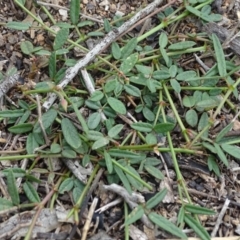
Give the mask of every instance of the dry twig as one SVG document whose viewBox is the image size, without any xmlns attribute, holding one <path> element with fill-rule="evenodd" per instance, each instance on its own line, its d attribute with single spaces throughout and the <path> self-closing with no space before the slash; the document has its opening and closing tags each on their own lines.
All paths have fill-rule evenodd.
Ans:
<svg viewBox="0 0 240 240">
<path fill-rule="evenodd" d="M 140 11 L 134 16 L 118 28 L 113 31 L 109 32 L 103 40 L 95 46 L 92 50 L 88 52 L 84 58 L 80 60 L 72 67 L 67 70 L 65 76 L 61 82 L 58 86 L 60 88 L 64 88 L 77 74 L 79 70 L 84 68 L 90 62 L 105 49 L 114 41 L 125 32 L 140 20 L 149 14 L 157 8 L 157 6 L 161 4 L 163 0 L 156 0 L 150 4 L 145 8 Z M 51 107 L 55 100 L 56 100 L 57 96 L 55 93 L 50 93 L 46 101 L 44 102 L 43 107 L 47 110 Z"/>
</svg>

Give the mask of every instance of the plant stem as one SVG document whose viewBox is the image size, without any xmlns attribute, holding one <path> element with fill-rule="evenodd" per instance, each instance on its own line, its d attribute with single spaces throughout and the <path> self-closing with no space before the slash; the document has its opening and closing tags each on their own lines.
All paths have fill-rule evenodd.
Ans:
<svg viewBox="0 0 240 240">
<path fill-rule="evenodd" d="M 150 190 L 152 190 L 152 186 L 147 183 L 140 178 L 135 175 L 127 169 L 125 168 L 115 160 L 113 159 L 112 158 L 112 162 L 118 167 L 126 173 L 128 174 L 139 182 L 144 186 L 148 188 Z"/>
<path fill-rule="evenodd" d="M 186 132 L 186 129 L 182 122 L 182 121 L 178 114 L 178 111 L 177 111 L 174 103 L 166 86 L 164 82 L 162 85 L 168 100 L 170 104 L 175 116 L 180 127 L 184 137 L 187 143 L 188 142 L 189 144 L 190 140 Z"/>
</svg>

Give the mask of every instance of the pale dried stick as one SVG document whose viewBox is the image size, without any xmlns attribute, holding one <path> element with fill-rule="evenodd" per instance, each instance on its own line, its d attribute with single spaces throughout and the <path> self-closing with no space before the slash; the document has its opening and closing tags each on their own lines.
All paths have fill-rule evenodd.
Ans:
<svg viewBox="0 0 240 240">
<path fill-rule="evenodd" d="M 112 207 L 117 205 L 118 204 L 122 202 L 122 198 L 119 198 L 101 207 L 94 212 L 98 212 L 101 213 Z"/>
<path fill-rule="evenodd" d="M 95 89 L 90 78 L 88 73 L 86 69 L 85 68 L 81 70 L 81 73 L 87 89 L 91 96 L 95 91 Z M 102 111 L 100 111 L 101 117 L 102 120 L 105 121 L 107 119 L 105 115 Z"/>
<path fill-rule="evenodd" d="M 90 227 L 90 225 L 94 212 L 98 202 L 98 198 L 95 197 L 93 201 L 89 210 L 89 212 L 87 218 L 87 219 L 84 226 L 81 240 L 83 240 L 87 239 L 87 234 Z"/>
<path fill-rule="evenodd" d="M 84 58 L 80 60 L 72 67 L 67 70 L 65 76 L 58 86 L 60 88 L 64 88 L 77 74 L 80 69 L 82 69 L 98 55 L 113 42 L 123 33 L 127 31 L 130 28 L 137 22 L 149 14 L 157 8 L 157 6 L 161 4 L 163 0 L 155 0 L 155 1 L 148 5 L 147 7 L 140 11 L 134 16 L 118 28 L 116 28 L 112 31 L 108 33 L 104 39 L 99 43 L 90 51 L 86 54 Z M 43 107 L 47 110 L 49 109 L 54 102 L 58 96 L 54 93 L 50 93 L 46 101 L 44 102 Z"/>
<path fill-rule="evenodd" d="M 211 234 L 211 237 L 215 237 L 221 223 L 222 223 L 222 219 L 229 205 L 230 201 L 228 198 L 225 200 L 225 202 L 220 213 L 219 214 L 218 218 L 215 224 L 215 226 Z"/>
</svg>

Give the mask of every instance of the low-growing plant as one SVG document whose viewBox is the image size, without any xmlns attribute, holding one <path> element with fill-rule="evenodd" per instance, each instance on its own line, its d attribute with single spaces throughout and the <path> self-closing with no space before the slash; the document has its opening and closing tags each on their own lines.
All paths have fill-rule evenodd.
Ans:
<svg viewBox="0 0 240 240">
<path fill-rule="evenodd" d="M 186 187 L 177 159 L 177 153 L 192 155 L 199 152 L 205 159 L 209 170 L 220 176 L 219 161 L 228 166 L 228 154 L 239 160 L 240 153 L 238 137 L 227 138 L 226 134 L 233 128 L 233 121 L 213 137 L 209 133 L 223 107 L 228 107 L 237 115 L 237 109 L 231 101 L 238 96 L 237 89 L 240 79 L 235 79 L 234 73 L 240 69 L 231 60 L 227 61 L 219 39 L 215 34 L 208 36 L 201 33 L 183 35 L 186 41 L 179 41 L 178 36 L 172 32 L 168 34 L 162 31 L 158 38 L 158 49 L 143 45 L 144 40 L 161 30 L 165 29 L 188 17 L 198 18 L 202 23 L 221 20 L 221 16 L 212 12 L 210 4 L 213 1 L 189 1 L 175 10 L 169 7 L 157 15 L 161 22 L 140 37 L 122 37 L 120 41 L 112 42 L 109 53 L 98 57 L 85 68 L 93 73 L 89 80 L 95 89 L 90 94 L 84 78 L 76 77 L 80 88 L 70 85 L 62 89 L 58 85 L 66 75 L 66 71 L 78 61 L 70 56 L 75 46 L 85 53 L 89 51 L 80 44 L 90 38 L 98 38 L 122 25 L 126 19 L 115 19 L 111 22 L 104 20 L 103 28 L 83 34 L 80 29 L 94 25 L 93 21 L 79 21 L 80 0 L 71 0 L 68 22 L 55 22 L 54 18 L 45 7 L 41 7 L 48 15 L 53 25 L 58 27 L 59 31 L 54 31 L 26 8 L 23 0 L 13 1 L 37 22 L 40 27 L 53 35 L 51 50 L 36 46 L 29 41 L 23 41 L 20 46 L 22 53 L 28 57 L 47 56 L 40 68 L 48 67 L 47 78 L 35 84 L 32 89 L 19 86 L 25 98 L 17 102 L 18 108 L 12 106 L 0 113 L 0 119 L 8 119 L 8 132 L 15 134 L 27 134 L 25 149 L 25 155 L 3 156 L 0 160 L 17 160 L 28 158 L 33 160 L 31 167 L 27 172 L 18 168 L 2 170 L 7 179 L 7 185 L 11 200 L 0 199 L 2 209 L 21 205 L 14 178 L 20 176 L 26 180 L 22 189 L 31 203 L 23 207 L 41 205 L 41 198 L 32 185 L 33 181 L 39 181 L 31 175 L 33 169 L 37 168 L 38 160 L 46 158 L 77 159 L 84 166 L 91 162 L 95 167 L 87 184 L 80 182 L 67 171 L 63 172 L 60 178 L 52 180 L 54 190 L 47 195 L 52 208 L 58 195 L 72 191 L 74 204 L 72 212 L 76 212 L 76 206 L 80 207 L 99 166 L 106 169 L 106 179 L 108 183 L 121 183 L 130 194 L 134 189 L 141 192 L 145 188 L 152 190 L 149 179 L 153 178 L 160 182 L 165 176 L 159 169 L 161 162 L 156 156 L 163 152 L 170 152 L 176 174 L 179 195 L 182 205 L 179 210 L 177 223 L 174 224 L 153 210 L 165 197 L 167 190 L 162 190 L 144 204 L 137 206 L 130 214 L 126 213 L 125 226 L 132 224 L 146 214 L 152 223 L 182 239 L 188 238 L 182 230 L 185 224 L 192 228 L 201 239 L 210 239 L 209 235 L 198 219 L 198 214 L 211 215 L 214 211 L 193 204 Z M 217 63 L 204 73 L 196 69 L 187 70 L 178 63 L 184 55 L 201 52 L 207 52 L 210 48 Z M 49 93 L 56 93 L 60 102 L 41 115 L 35 115 L 40 106 L 33 100 L 36 95 L 41 95 L 40 105 L 46 100 Z M 31 24 L 20 22 L 7 22 L 6 27 L 17 30 L 26 31 L 31 28 Z M 177 126 L 180 130 L 183 139 L 180 147 L 175 142 L 172 133 Z M 93 72 L 97 72 L 101 79 L 97 82 Z M 80 108 L 88 109 L 88 115 L 83 114 Z M 119 120 L 128 115 L 132 117 L 127 120 Z M 184 109 L 184 115 L 180 113 L 179 108 Z M 30 239 L 30 231 L 24 239 Z M 75 222 L 79 221 L 75 214 Z"/>
</svg>

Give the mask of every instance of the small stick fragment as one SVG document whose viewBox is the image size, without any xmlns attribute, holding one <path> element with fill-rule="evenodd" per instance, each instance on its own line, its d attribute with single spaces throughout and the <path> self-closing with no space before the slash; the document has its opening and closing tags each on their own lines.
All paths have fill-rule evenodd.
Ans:
<svg viewBox="0 0 240 240">
<path fill-rule="evenodd" d="M 229 205 L 230 201 L 228 198 L 225 200 L 225 202 L 220 213 L 219 214 L 219 215 L 214 228 L 211 234 L 211 237 L 215 237 L 220 225 L 222 221 L 222 219 Z"/>
<path fill-rule="evenodd" d="M 93 201 L 89 210 L 89 212 L 87 218 L 87 219 L 84 226 L 81 240 L 83 240 L 87 239 L 87 234 L 90 227 L 90 225 L 95 209 L 98 202 L 98 198 L 95 197 Z"/>
<path fill-rule="evenodd" d="M 91 95 L 95 92 L 95 88 L 94 87 L 87 71 L 85 67 L 84 69 L 81 70 L 82 76 L 84 81 L 86 85 L 86 87 L 88 91 L 90 94 Z M 100 112 L 102 121 L 105 121 L 107 119 L 105 115 L 101 110 Z"/>
</svg>

